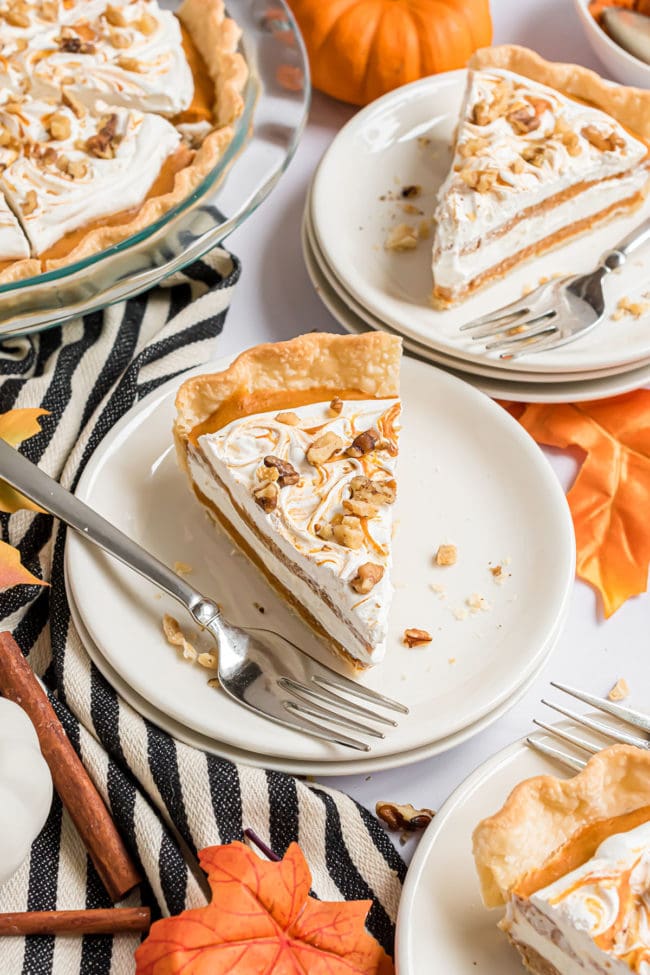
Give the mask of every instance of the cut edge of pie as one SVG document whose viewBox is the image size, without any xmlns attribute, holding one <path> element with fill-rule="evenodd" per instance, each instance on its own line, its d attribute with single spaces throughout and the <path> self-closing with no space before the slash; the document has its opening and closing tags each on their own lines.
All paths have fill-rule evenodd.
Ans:
<svg viewBox="0 0 650 975">
<path fill-rule="evenodd" d="M 479 49 L 468 62 L 469 71 L 468 92 L 473 72 L 505 71 L 552 89 L 565 98 L 583 104 L 586 110 L 597 109 L 605 113 L 626 131 L 629 141 L 643 142 L 650 150 L 650 92 L 607 82 L 594 72 L 578 65 L 549 62 L 533 51 L 515 44 Z M 643 203 L 650 184 L 647 158 L 620 175 L 639 175 L 639 187 L 636 183 L 603 209 L 560 224 L 547 236 L 533 237 L 532 244 L 515 246 L 514 252 L 496 256 L 477 272 L 468 266 L 466 271 L 456 271 L 455 263 L 466 252 L 470 257 L 475 248 L 471 239 L 455 256 L 454 233 L 452 225 L 450 243 L 437 233 L 434 242 L 433 270 L 434 276 L 433 302 L 436 307 L 446 308 L 463 300 L 476 291 L 502 277 L 514 267 L 578 236 L 596 225 L 638 208 Z M 437 213 L 441 211 L 449 193 L 453 194 L 452 172 L 442 186 Z M 557 205 L 550 197 L 532 209 L 541 211 Z M 448 253 L 449 271 L 443 273 L 441 260 Z M 441 223 L 448 224 L 447 214 L 441 214 Z M 458 161 L 454 149 L 454 165 Z M 521 213 L 514 220 L 522 221 Z M 587 190 L 593 186 L 585 183 Z M 562 193 L 557 199 L 562 202 Z"/>
<path fill-rule="evenodd" d="M 290 607 L 307 622 L 323 641 L 357 670 L 379 661 L 386 632 L 373 643 L 370 634 L 384 632 L 392 590 L 390 579 L 390 514 L 379 514 L 379 533 L 372 543 L 364 532 L 363 543 L 354 551 L 336 538 L 327 543 L 315 518 L 326 521 L 357 473 L 363 471 L 375 485 L 392 481 L 392 500 L 376 503 L 390 505 L 394 499 L 393 467 L 397 451 L 397 431 L 381 425 L 392 409 L 391 424 L 399 412 L 400 339 L 378 332 L 353 337 L 311 332 L 286 342 L 260 345 L 243 352 L 224 372 L 187 379 L 177 393 L 174 435 L 179 461 L 199 502 L 251 560 Z M 374 412 L 381 411 L 378 428 L 392 445 L 391 459 L 346 461 L 342 440 L 331 456 L 320 462 L 309 456 L 309 449 L 330 426 L 356 430 L 354 422 Z M 247 417 L 269 429 L 281 457 L 296 464 L 289 484 L 290 502 L 277 502 L 279 522 L 268 524 L 270 516 L 254 495 L 268 457 L 257 456 L 257 443 L 264 454 L 266 440 L 246 431 Z M 352 577 L 373 558 L 382 564 L 378 579 L 367 589 L 350 589 Z M 228 463 L 229 455 L 216 434 L 222 429 L 230 450 L 237 450 L 239 436 L 246 465 Z M 339 414 L 327 410 L 335 400 L 342 400 Z M 301 422 L 278 431 L 278 423 L 289 424 L 289 416 Z M 255 453 L 252 461 L 246 451 L 253 440 Z M 370 593 L 376 584 L 377 590 L 369 607 Z M 287 521 L 283 505 L 293 512 Z M 334 569 L 321 567 L 333 560 Z M 361 402 L 356 414 L 353 400 Z"/>
<path fill-rule="evenodd" d="M 245 60 L 237 49 L 242 32 L 234 20 L 227 17 L 223 0 L 185 0 L 176 13 L 204 61 L 214 84 L 216 128 L 206 136 L 191 163 L 176 173 L 172 190 L 162 195 L 147 198 L 132 218 L 125 223 L 101 226 L 89 230 L 75 247 L 62 258 L 42 261 L 34 259 L 20 263 L 12 272 L 13 276 L 8 279 L 0 276 L 0 281 L 24 278 L 39 272 L 43 263 L 46 271 L 53 271 L 78 262 L 124 241 L 150 226 L 191 194 L 216 165 L 234 137 L 234 125 L 244 110 L 243 94 L 248 78 L 248 68 Z"/>
<path fill-rule="evenodd" d="M 581 857 L 593 855 L 593 841 L 625 829 L 621 818 L 639 811 L 642 821 L 650 820 L 650 753 L 634 746 L 614 745 L 594 755 L 580 773 L 567 780 L 548 775 L 538 776 L 519 783 L 512 791 L 501 809 L 478 824 L 473 834 L 473 852 L 484 902 L 487 907 L 503 906 L 513 891 L 529 892 L 542 882 L 544 868 L 561 869 L 560 860 L 577 866 Z"/>
</svg>

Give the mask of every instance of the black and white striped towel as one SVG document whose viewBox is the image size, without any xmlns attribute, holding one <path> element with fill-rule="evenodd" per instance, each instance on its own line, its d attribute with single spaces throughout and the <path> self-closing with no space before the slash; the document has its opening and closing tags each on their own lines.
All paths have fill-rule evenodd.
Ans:
<svg viewBox="0 0 650 975">
<path fill-rule="evenodd" d="M 280 855 L 294 839 L 300 843 L 312 870 L 314 893 L 323 899 L 373 899 L 368 928 L 390 952 L 404 865 L 375 818 L 345 795 L 280 774 L 235 765 L 177 742 L 134 712 L 110 687 L 91 662 L 72 623 L 62 575 L 66 529 L 46 516 L 22 512 L 1 516 L 2 538 L 19 548 L 24 565 L 51 584 L 51 589 L 21 586 L 0 595 L 1 628 L 11 630 L 32 665 L 51 691 L 54 707 L 147 878 L 141 897 L 162 915 L 205 903 L 200 884 L 184 857 L 177 833 L 191 851 L 241 838 L 243 827 L 253 828 Z M 42 432 L 21 447 L 28 457 L 72 490 L 101 439 L 131 406 L 168 379 L 217 355 L 216 343 L 240 269 L 236 259 L 220 249 L 150 293 L 31 337 L 12 338 L 0 344 L 0 410 L 39 406 L 51 412 L 42 421 Z M 109 907 L 107 896 L 60 802 L 56 798 L 46 825 L 19 872 L 0 891 L 0 911 Z M 0 940 L 1 975 L 132 975 L 135 938 L 85 937 Z M 127 902 L 138 903 L 139 892 Z"/>
</svg>

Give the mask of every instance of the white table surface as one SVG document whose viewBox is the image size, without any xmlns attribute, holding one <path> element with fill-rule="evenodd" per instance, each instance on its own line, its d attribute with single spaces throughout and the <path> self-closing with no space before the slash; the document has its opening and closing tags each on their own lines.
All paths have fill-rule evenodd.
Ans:
<svg viewBox="0 0 650 975">
<path fill-rule="evenodd" d="M 512 710 L 476 738 L 444 754 L 407 767 L 373 774 L 326 779 L 328 785 L 339 787 L 373 810 L 376 800 L 402 801 L 436 809 L 474 768 L 507 744 L 531 731 L 531 716 L 547 717 L 538 701 L 550 691 L 548 681 L 553 679 L 604 694 L 623 675 L 632 689 L 630 703 L 650 707 L 650 647 L 650 594 L 631 600 L 608 621 L 604 621 L 594 592 L 582 582 L 576 582 L 569 620 L 554 655 L 535 685 Z M 262 206 L 226 243 L 243 261 L 243 272 L 218 349 L 221 356 L 261 342 L 286 339 L 311 329 L 342 331 L 319 301 L 310 283 L 301 257 L 300 224 L 307 187 L 320 157 L 342 125 L 349 119 L 355 110 L 315 92 L 309 123 L 298 152 L 280 183 Z M 574 61 L 600 69 L 581 31 L 571 0 L 492 0 L 496 43 L 513 42 L 533 47 L 549 59 Z M 565 488 L 575 474 L 575 462 L 562 454 L 547 452 Z M 400 848 L 404 857 L 410 860 L 417 838 Z"/>
</svg>

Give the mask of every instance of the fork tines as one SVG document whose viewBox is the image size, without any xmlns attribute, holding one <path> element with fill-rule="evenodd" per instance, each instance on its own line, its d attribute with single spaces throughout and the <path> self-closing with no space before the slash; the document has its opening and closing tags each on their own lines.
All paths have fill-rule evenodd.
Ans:
<svg viewBox="0 0 650 975">
<path fill-rule="evenodd" d="M 533 718 L 534 724 L 545 732 L 583 752 L 595 754 L 614 742 L 630 745 L 648 750 L 650 746 L 650 739 L 645 736 L 650 730 L 650 716 L 616 702 L 559 683 L 551 682 L 551 686 L 616 719 L 616 721 L 602 721 L 593 716 L 580 714 L 571 709 L 543 699 L 541 703 L 562 715 L 581 727 L 596 734 L 598 738 L 585 737 L 575 730 L 549 724 Z M 527 737 L 528 745 L 578 771 L 584 767 L 587 760 L 539 737 Z M 644 736 L 633 734 L 627 729 L 631 726 L 644 732 Z"/>
</svg>

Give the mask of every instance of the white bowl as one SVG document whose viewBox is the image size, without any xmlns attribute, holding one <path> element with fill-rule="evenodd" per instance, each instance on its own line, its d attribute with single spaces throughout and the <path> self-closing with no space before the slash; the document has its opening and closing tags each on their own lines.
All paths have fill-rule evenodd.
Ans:
<svg viewBox="0 0 650 975">
<path fill-rule="evenodd" d="M 589 0 L 574 0 L 574 5 L 586 36 L 595 54 L 605 67 L 611 77 L 624 84 L 644 88 L 650 88 L 650 66 L 627 52 L 610 38 L 598 24 L 589 11 Z"/>
</svg>

